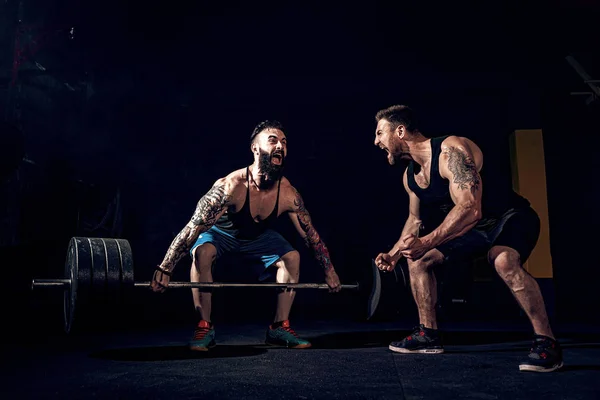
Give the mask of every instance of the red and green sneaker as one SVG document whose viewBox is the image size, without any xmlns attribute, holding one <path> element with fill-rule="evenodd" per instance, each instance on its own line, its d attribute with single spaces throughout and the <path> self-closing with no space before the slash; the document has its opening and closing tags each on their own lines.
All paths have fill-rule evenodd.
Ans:
<svg viewBox="0 0 600 400">
<path fill-rule="evenodd" d="M 270 345 L 288 347 L 286 348 L 302 349 L 311 347 L 311 343 L 306 340 L 299 338 L 296 332 L 290 327 L 289 320 L 286 320 L 270 325 L 266 333 L 266 339 L 265 343 Z"/>
<path fill-rule="evenodd" d="M 210 322 L 203 320 L 201 320 L 196 327 L 192 338 L 188 344 L 189 349 L 195 351 L 207 351 L 211 348 L 216 346 L 215 336 L 215 332 L 214 328 Z"/>
</svg>

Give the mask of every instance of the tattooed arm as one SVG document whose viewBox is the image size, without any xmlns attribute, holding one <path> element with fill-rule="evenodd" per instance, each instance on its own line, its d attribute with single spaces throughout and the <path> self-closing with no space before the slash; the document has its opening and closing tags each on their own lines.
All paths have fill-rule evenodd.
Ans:
<svg viewBox="0 0 600 400">
<path fill-rule="evenodd" d="M 233 184 L 225 178 L 218 179 L 211 189 L 200 199 L 190 220 L 180 232 L 176 236 L 172 242 L 159 268 L 166 271 L 172 271 L 178 262 L 186 255 L 201 233 L 207 231 L 227 209 L 232 198 Z"/>
<path fill-rule="evenodd" d="M 317 261 L 322 267 L 326 276 L 326 281 L 332 291 L 339 291 L 341 288 L 341 284 L 331 261 L 328 249 L 313 225 L 310 215 L 299 192 L 292 186 L 290 192 L 294 194 L 288 214 L 293 224 L 300 235 L 304 240 L 308 248 L 311 249 Z"/>
<path fill-rule="evenodd" d="M 429 234 L 420 239 L 423 243 L 427 243 L 429 248 L 434 248 L 439 245 L 462 235 L 474 227 L 481 218 L 481 207 L 482 185 L 480 171 L 483 157 L 480 149 L 472 142 L 465 138 L 451 136 L 443 142 L 440 158 L 440 174 L 449 181 L 449 189 L 451 197 L 455 205 L 440 225 Z"/>
</svg>

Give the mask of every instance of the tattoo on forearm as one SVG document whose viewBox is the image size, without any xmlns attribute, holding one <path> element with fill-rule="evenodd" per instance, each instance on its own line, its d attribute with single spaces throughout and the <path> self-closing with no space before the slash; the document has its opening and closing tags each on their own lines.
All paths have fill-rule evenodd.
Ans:
<svg viewBox="0 0 600 400">
<path fill-rule="evenodd" d="M 162 263 L 162 267 L 167 269 L 172 270 L 177 263 L 184 257 L 189 249 L 193 244 L 192 238 L 193 238 L 192 230 L 189 226 L 185 226 L 177 235 L 174 239 L 169 247 Z"/>
<path fill-rule="evenodd" d="M 471 157 L 461 150 L 451 146 L 448 150 L 448 167 L 454 176 L 454 183 L 458 184 L 458 187 L 462 190 L 470 189 L 473 194 L 479 189 L 480 181 L 475 163 Z"/>
<path fill-rule="evenodd" d="M 314 228 L 312 224 L 311 218 L 305 206 L 302 198 L 296 190 L 296 195 L 294 201 L 294 203 L 297 209 L 296 212 L 298 221 L 301 228 L 306 234 L 304 240 L 306 244 L 314 253 L 316 259 L 323 268 L 326 273 L 332 268 L 332 265 L 328 249 Z"/>
<path fill-rule="evenodd" d="M 177 235 L 172 242 L 166 254 L 162 264 L 164 268 L 172 269 L 187 253 L 196 240 L 199 233 L 207 230 L 215 223 L 217 218 L 230 199 L 230 195 L 225 193 L 225 186 L 221 184 L 214 186 L 201 198 L 191 219 L 191 224 L 186 225 Z"/>
</svg>

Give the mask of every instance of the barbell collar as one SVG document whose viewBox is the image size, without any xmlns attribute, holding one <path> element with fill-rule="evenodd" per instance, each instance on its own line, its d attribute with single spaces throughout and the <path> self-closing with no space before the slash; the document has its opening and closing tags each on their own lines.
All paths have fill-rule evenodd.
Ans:
<svg viewBox="0 0 600 400">
<path fill-rule="evenodd" d="M 33 279 L 32 282 L 31 288 L 33 289 L 36 287 L 67 287 L 71 285 L 71 279 Z"/>
</svg>

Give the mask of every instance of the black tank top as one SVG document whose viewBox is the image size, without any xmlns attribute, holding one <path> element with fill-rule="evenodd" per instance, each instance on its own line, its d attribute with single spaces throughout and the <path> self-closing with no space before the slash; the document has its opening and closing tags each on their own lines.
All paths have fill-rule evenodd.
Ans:
<svg viewBox="0 0 600 400">
<path fill-rule="evenodd" d="M 257 222 L 253 219 L 250 209 L 250 194 L 249 169 L 248 166 L 246 171 L 247 177 L 247 192 L 245 202 L 242 208 L 236 213 L 232 213 L 228 210 L 215 224 L 218 228 L 226 232 L 239 239 L 249 240 L 257 237 L 273 225 L 278 216 L 278 208 L 281 178 L 278 180 L 277 196 L 274 209 L 270 215 L 264 220 Z"/>
<path fill-rule="evenodd" d="M 439 172 L 439 157 L 441 153 L 441 144 L 449 135 L 431 138 L 431 145 L 432 157 L 430 169 L 430 181 L 428 187 L 424 189 L 417 184 L 415 178 L 415 161 L 410 161 L 407 168 L 407 182 L 409 187 L 420 200 L 420 212 L 422 223 L 423 234 L 427 234 L 439 226 L 454 206 L 449 190 L 449 181 L 441 176 Z M 482 201 L 482 210 L 483 216 L 475 228 L 485 230 L 490 229 L 501 216 L 510 209 L 530 206 L 529 202 L 511 189 L 504 190 L 494 183 L 486 181 L 483 173 L 481 173 L 484 186 Z"/>
</svg>

